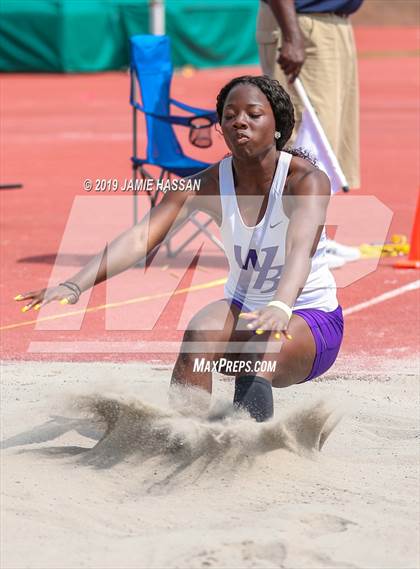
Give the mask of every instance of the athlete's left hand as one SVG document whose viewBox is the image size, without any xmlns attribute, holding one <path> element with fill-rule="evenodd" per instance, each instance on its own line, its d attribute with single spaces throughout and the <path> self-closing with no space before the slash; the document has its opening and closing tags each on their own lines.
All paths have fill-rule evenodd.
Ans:
<svg viewBox="0 0 420 569">
<path fill-rule="evenodd" d="M 262 309 L 247 313 L 241 313 L 239 317 L 249 321 L 247 325 L 247 329 L 253 329 L 257 335 L 262 334 L 267 331 L 275 333 L 275 339 L 280 339 L 281 335 L 282 335 L 288 339 L 292 339 L 288 331 L 289 320 L 287 314 L 280 309 L 274 306 L 267 306 Z"/>
</svg>

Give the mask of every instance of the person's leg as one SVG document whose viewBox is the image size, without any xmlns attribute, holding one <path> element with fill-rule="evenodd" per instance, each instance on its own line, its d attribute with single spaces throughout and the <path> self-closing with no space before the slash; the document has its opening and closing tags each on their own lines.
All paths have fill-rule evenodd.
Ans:
<svg viewBox="0 0 420 569">
<path fill-rule="evenodd" d="M 291 341 L 283 337 L 277 341 L 273 334 L 267 333 L 253 337 L 250 341 L 245 344 L 241 357 L 245 359 L 249 357 L 248 351 L 252 348 L 256 350 L 253 357 L 258 364 L 254 367 L 256 375 L 269 381 L 274 387 L 285 387 L 303 381 L 310 375 L 316 354 L 316 344 L 310 327 L 300 316 L 293 314 L 289 324 L 288 331 L 292 337 Z"/>
<path fill-rule="evenodd" d="M 234 405 L 245 410 L 258 422 L 262 422 L 271 418 L 274 412 L 272 385 L 274 379 L 279 380 L 280 374 L 284 382 L 286 374 L 288 384 L 296 383 L 305 379 L 310 373 L 316 353 L 316 349 L 313 337 L 310 330 L 302 319 L 293 315 L 288 329 L 293 336 L 293 346 L 285 349 L 284 341 L 274 338 L 273 334 L 267 333 L 258 335 L 251 331 L 249 337 L 242 336 L 242 352 L 236 356 L 236 364 L 241 365 L 242 372 L 236 373 L 235 382 Z M 286 357 L 282 354 L 283 350 L 287 351 Z"/>
<path fill-rule="evenodd" d="M 274 387 L 284 387 L 303 382 L 323 374 L 329 369 L 336 359 L 342 342 L 344 326 L 341 307 L 329 313 L 314 309 L 298 310 L 293 313 L 288 330 L 293 339 L 289 340 L 281 340 L 281 348 L 277 349 L 275 343 L 271 342 L 267 346 L 268 333 L 258 337 L 263 339 L 264 343 L 258 356 L 261 362 L 270 362 L 275 365 L 275 369 L 270 371 L 261 369 L 258 375 L 271 382 Z M 274 347 L 274 351 L 269 351 L 270 344 Z"/>
<path fill-rule="evenodd" d="M 216 361 L 224 355 L 227 343 L 231 340 L 237 323 L 240 311 L 239 307 L 223 299 L 212 303 L 200 310 L 192 319 L 184 335 L 183 343 L 172 374 L 171 384 L 197 386 L 211 393 L 212 387 L 212 372 L 194 370 L 194 362 L 203 359 L 207 362 Z"/>
<path fill-rule="evenodd" d="M 310 33 L 308 37 L 309 46 L 306 50 L 306 59 L 299 76 L 334 152 L 338 152 L 340 137 L 340 128 L 342 81 L 340 38 L 339 28 L 342 18 L 331 14 L 314 14 L 309 17 L 299 16 L 300 25 L 307 19 L 311 21 Z"/>
<path fill-rule="evenodd" d="M 350 188 L 359 188 L 359 101 L 356 51 L 350 19 L 331 14 L 317 14 L 310 16 L 313 25 L 306 35 L 308 43 L 306 50 L 306 60 L 299 76 L 334 152 L 346 177 Z M 299 21 L 302 25 L 307 17 L 299 16 Z"/>
<path fill-rule="evenodd" d="M 346 176 L 350 188 L 360 188 L 360 154 L 359 131 L 359 91 L 356 46 L 354 40 L 353 31 L 350 20 L 346 20 L 344 25 L 340 26 L 340 54 L 342 74 L 343 79 L 341 83 L 342 92 L 341 97 L 340 134 L 339 145 L 337 153 L 337 158 Z"/>
<path fill-rule="evenodd" d="M 271 9 L 268 4 L 261 2 L 260 1 L 257 19 L 256 34 L 256 39 L 258 47 L 260 64 L 263 74 L 275 79 L 275 69 L 277 65 L 276 61 L 278 56 L 278 42 L 280 31 L 277 22 Z"/>
<path fill-rule="evenodd" d="M 203 358 L 207 361 L 214 362 L 223 357 L 236 363 L 240 360 L 251 366 L 251 373 L 236 373 L 234 403 L 239 407 L 243 407 L 258 421 L 265 421 L 273 415 L 272 387 L 285 387 L 311 379 L 325 372 L 335 360 L 341 344 L 343 333 L 343 323 L 341 307 L 330 313 L 317 310 L 298 310 L 292 316 L 288 329 L 292 339 L 274 339 L 273 334 L 267 333 L 260 335 L 246 329 L 246 323 L 238 321 L 241 308 L 224 300 L 210 304 L 199 312 L 192 320 L 184 336 L 184 342 L 172 375 L 172 385 L 185 385 L 196 386 L 211 392 L 212 386 L 212 371 L 194 371 L 194 360 Z"/>
</svg>

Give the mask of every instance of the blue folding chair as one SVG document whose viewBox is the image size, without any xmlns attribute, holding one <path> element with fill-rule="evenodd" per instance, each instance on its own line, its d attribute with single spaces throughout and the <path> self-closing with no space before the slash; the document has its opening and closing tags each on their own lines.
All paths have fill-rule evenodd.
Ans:
<svg viewBox="0 0 420 569">
<path fill-rule="evenodd" d="M 170 88 L 173 71 L 170 53 L 170 41 L 168 36 L 144 35 L 137 35 L 130 38 L 130 49 L 131 59 L 130 72 L 131 76 L 130 103 L 133 108 L 133 156 L 131 157 L 133 173 L 133 188 L 137 187 L 137 181 L 139 176 L 144 180 L 152 177 L 146 169 L 145 164 L 160 167 L 159 181 L 170 179 L 173 175 L 183 177 L 192 175 L 208 167 L 208 163 L 194 159 L 185 155 L 173 129 L 173 124 L 190 128 L 190 141 L 197 146 L 208 147 L 211 143 L 209 128 L 218 121 L 216 112 L 190 106 L 170 98 Z M 197 227 L 197 231 L 175 251 L 171 249 L 169 237 L 166 243 L 169 256 L 175 256 L 202 231 L 219 247 L 223 250 L 223 245 L 207 228 L 212 221 L 211 217 L 203 224 L 193 214 L 187 219 Z M 137 115 L 139 111 L 144 113 L 147 133 L 147 146 L 145 159 L 137 156 Z M 187 115 L 170 115 L 171 104 L 190 114 Z M 148 192 L 152 208 L 156 205 L 160 192 Z M 134 191 L 134 225 L 138 220 L 138 210 L 137 193 Z M 200 131 L 208 133 L 204 137 L 200 137 Z M 178 231 L 183 224 L 175 229 Z"/>
</svg>

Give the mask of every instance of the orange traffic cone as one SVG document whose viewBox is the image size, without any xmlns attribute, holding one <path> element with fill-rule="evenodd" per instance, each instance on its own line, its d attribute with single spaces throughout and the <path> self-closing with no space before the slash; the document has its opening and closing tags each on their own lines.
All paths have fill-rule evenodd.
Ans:
<svg viewBox="0 0 420 569">
<path fill-rule="evenodd" d="M 410 250 L 407 259 L 398 261 L 394 264 L 394 267 L 399 268 L 420 268 L 420 195 L 419 193 L 417 204 L 413 227 L 411 237 L 410 246 Z"/>
</svg>

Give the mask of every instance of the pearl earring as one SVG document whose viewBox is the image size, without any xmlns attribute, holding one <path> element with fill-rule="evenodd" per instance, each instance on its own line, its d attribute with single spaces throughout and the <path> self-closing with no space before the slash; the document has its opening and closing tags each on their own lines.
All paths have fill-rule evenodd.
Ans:
<svg viewBox="0 0 420 569">
<path fill-rule="evenodd" d="M 276 140 L 280 139 L 281 135 L 281 132 L 277 131 L 275 131 L 274 137 Z"/>
</svg>

